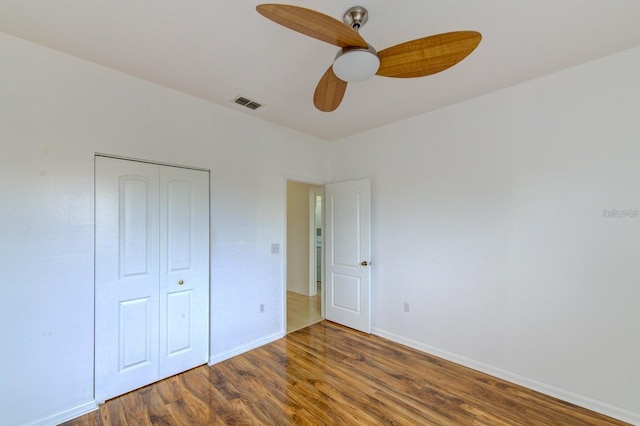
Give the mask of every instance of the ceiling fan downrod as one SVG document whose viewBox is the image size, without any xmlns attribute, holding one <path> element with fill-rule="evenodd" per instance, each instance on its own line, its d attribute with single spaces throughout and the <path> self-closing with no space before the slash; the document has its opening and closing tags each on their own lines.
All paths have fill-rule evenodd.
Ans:
<svg viewBox="0 0 640 426">
<path fill-rule="evenodd" d="M 360 6 L 354 6 L 347 10 L 343 16 L 343 22 L 348 25 L 352 28 L 357 31 L 368 22 L 368 12 L 364 7 Z"/>
</svg>

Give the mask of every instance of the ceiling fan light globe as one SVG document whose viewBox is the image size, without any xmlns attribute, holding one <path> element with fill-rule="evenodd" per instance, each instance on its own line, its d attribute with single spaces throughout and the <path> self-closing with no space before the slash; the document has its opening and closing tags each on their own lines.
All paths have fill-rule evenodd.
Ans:
<svg viewBox="0 0 640 426">
<path fill-rule="evenodd" d="M 356 82 L 365 80 L 375 75 L 378 70 L 380 65 L 380 61 L 374 49 L 370 47 L 368 48 L 345 48 L 340 51 L 336 57 L 333 64 L 333 71 L 339 79 L 348 82 Z"/>
</svg>

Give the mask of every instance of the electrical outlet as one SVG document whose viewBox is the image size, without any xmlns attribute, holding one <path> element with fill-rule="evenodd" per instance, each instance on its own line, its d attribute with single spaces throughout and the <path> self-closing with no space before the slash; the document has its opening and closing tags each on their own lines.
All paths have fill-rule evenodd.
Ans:
<svg viewBox="0 0 640 426">
<path fill-rule="evenodd" d="M 271 246 L 271 254 L 279 254 L 280 252 L 280 244 L 278 243 L 272 243 Z"/>
<path fill-rule="evenodd" d="M 265 305 L 266 304 L 262 303 L 259 308 L 260 313 L 264 313 L 265 311 Z"/>
<path fill-rule="evenodd" d="M 409 313 L 410 311 L 410 304 L 408 302 L 404 302 L 403 309 L 403 310 L 405 313 Z"/>
</svg>

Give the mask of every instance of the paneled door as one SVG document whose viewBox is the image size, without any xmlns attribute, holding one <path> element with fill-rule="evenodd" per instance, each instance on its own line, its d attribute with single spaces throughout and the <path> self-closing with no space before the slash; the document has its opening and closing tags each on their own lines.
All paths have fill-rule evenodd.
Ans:
<svg viewBox="0 0 640 426">
<path fill-rule="evenodd" d="M 370 181 L 366 179 L 325 185 L 326 265 L 325 278 L 327 282 L 325 298 L 325 317 L 330 320 L 367 333 L 371 332 L 370 246 Z"/>
<path fill-rule="evenodd" d="M 95 274 L 95 396 L 98 403 L 105 400 L 207 362 L 208 355 L 209 295 L 209 172 L 96 156 L 95 185 L 96 231 Z"/>
<path fill-rule="evenodd" d="M 160 337 L 160 378 L 164 378 L 208 362 L 209 340 L 209 172 L 172 167 L 160 167 L 160 174 Z"/>
</svg>

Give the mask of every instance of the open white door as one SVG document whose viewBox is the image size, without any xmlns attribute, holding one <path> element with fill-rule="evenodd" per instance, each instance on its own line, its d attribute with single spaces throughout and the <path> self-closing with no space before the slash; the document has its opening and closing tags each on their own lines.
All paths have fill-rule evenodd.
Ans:
<svg viewBox="0 0 640 426">
<path fill-rule="evenodd" d="M 325 314 L 327 319 L 357 330 L 371 333 L 370 248 L 370 180 L 365 179 L 325 185 L 326 241 L 326 309 Z"/>
</svg>

